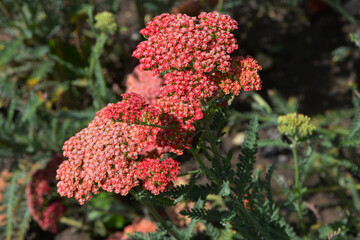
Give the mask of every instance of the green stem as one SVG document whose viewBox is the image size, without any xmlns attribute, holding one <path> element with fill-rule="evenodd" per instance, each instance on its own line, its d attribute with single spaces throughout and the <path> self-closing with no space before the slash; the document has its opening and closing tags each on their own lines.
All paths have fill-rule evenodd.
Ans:
<svg viewBox="0 0 360 240">
<path fill-rule="evenodd" d="M 221 168 L 222 170 L 220 159 L 222 159 L 222 157 L 218 151 L 217 145 L 215 141 L 215 137 L 212 134 L 209 121 L 208 120 L 211 116 L 208 114 L 206 114 L 205 118 L 204 116 L 205 126 L 205 134 L 211 146 L 211 149 L 214 154 L 215 155 L 213 159 L 209 159 L 209 161 L 213 162 L 215 166 L 216 169 L 220 171 Z M 209 101 L 206 105 L 209 107 L 218 99 L 219 99 L 219 96 L 217 95 Z"/>
<path fill-rule="evenodd" d="M 13 2 L 18 9 L 19 9 L 21 17 L 22 17 L 27 28 L 27 29 L 32 30 L 32 28 L 25 15 L 22 8 L 18 2 L 16 1 L 18 0 L 14 0 Z"/>
<path fill-rule="evenodd" d="M 241 215 L 245 215 L 245 218 L 250 221 L 259 232 L 265 235 L 265 239 L 273 239 L 263 227 L 248 211 L 242 204 L 238 204 L 238 209 L 240 210 L 241 214 Z M 235 203 L 236 200 L 235 200 L 231 197 Z"/>
<path fill-rule="evenodd" d="M 352 23 L 358 27 L 360 27 L 360 22 L 358 21 L 341 6 L 340 5 L 339 3 L 335 2 L 332 0 L 324 0 L 325 2 L 333 8 L 340 13 Z"/>
<path fill-rule="evenodd" d="M 193 170 L 195 171 L 191 171 L 186 173 L 179 174 L 178 177 L 189 175 L 201 173 L 201 171 L 199 170 Z"/>
<path fill-rule="evenodd" d="M 330 186 L 328 187 L 323 187 L 313 188 L 307 189 L 306 194 L 310 193 L 323 192 L 330 192 L 341 191 L 345 191 L 349 189 L 341 186 Z M 358 190 L 360 190 L 360 184 L 356 184 L 355 187 Z"/>
<path fill-rule="evenodd" d="M 181 236 L 171 228 L 159 214 L 153 206 L 154 205 L 152 205 L 145 201 L 140 199 L 137 199 L 137 194 L 135 190 L 131 189 L 130 192 L 136 199 L 150 211 L 155 218 L 168 232 L 171 235 L 177 240 L 182 240 Z"/>
<path fill-rule="evenodd" d="M 18 240 L 23 240 L 25 239 L 25 235 L 28 229 L 29 224 L 31 215 L 30 216 L 30 212 L 29 208 L 27 208 L 21 223 L 20 228 L 18 231 Z"/>
<path fill-rule="evenodd" d="M 5 15 L 6 15 L 7 18 L 12 19 L 12 17 L 9 11 L 6 6 L 3 2 L 4 1 L 0 0 L 0 7 Z"/>
<path fill-rule="evenodd" d="M 218 12 L 221 13 L 223 12 L 224 2 L 224 0 L 219 0 L 217 6 L 218 7 L 216 7 Z"/>
<path fill-rule="evenodd" d="M 202 160 L 200 156 L 200 155 L 196 149 L 192 148 L 191 147 L 190 151 L 200 166 L 200 167 L 204 172 L 207 177 L 214 180 L 220 187 L 221 185 L 221 180 L 211 172 L 211 170 L 207 167 L 206 166 Z"/>
<path fill-rule="evenodd" d="M 40 4 L 47 18 L 50 19 L 50 15 L 47 10 L 45 5 L 44 0 L 40 0 Z"/>
<path fill-rule="evenodd" d="M 208 1 L 209 0 L 201 0 L 202 5 L 204 6 L 207 12 L 211 11 L 211 7 Z"/>
<path fill-rule="evenodd" d="M 294 139 L 292 146 L 293 155 L 295 167 L 295 192 L 297 197 L 296 202 L 298 210 L 298 216 L 302 227 L 302 231 L 304 235 L 305 238 L 308 239 L 307 236 L 306 226 L 304 220 L 304 218 L 302 210 L 302 196 L 300 186 L 300 170 L 298 157 L 297 150 L 297 143 Z"/>
<path fill-rule="evenodd" d="M 95 30 L 95 26 L 93 14 L 94 7 L 93 6 L 89 8 L 88 11 L 89 24 L 91 29 L 92 34 L 94 34 L 97 39 L 99 37 L 97 31 Z"/>
<path fill-rule="evenodd" d="M 15 193 L 15 189 L 16 181 L 18 177 L 18 171 L 14 171 L 16 172 L 13 174 L 10 186 L 9 196 L 8 197 L 9 201 L 7 205 L 7 213 L 6 232 L 6 240 L 11 240 L 13 231 L 13 209 L 14 209 L 12 204 L 13 204 L 12 200 L 14 199 Z"/>
<path fill-rule="evenodd" d="M 74 227 L 80 229 L 85 230 L 89 230 L 90 228 L 89 226 L 85 225 L 81 222 L 74 219 L 69 218 L 62 216 L 59 221 L 60 221 L 60 223 L 66 224 L 66 225 Z"/>
<path fill-rule="evenodd" d="M 297 149 L 296 142 L 294 141 L 292 146 L 294 162 L 295 164 L 295 191 L 298 196 L 300 192 L 300 174 L 299 163 L 297 153 Z"/>
<path fill-rule="evenodd" d="M 153 124 L 150 124 L 141 122 L 137 122 L 133 124 L 145 126 L 155 127 L 163 129 L 172 129 L 172 127 L 170 126 L 165 126 Z"/>
<path fill-rule="evenodd" d="M 130 124 L 145 126 L 154 127 L 164 129 L 173 129 L 173 127 L 171 126 L 165 126 L 154 124 L 147 123 L 141 122 L 135 122 Z M 123 121 L 119 118 L 113 121 L 118 122 L 122 122 L 127 123 Z"/>
<path fill-rule="evenodd" d="M 205 133 L 211 146 L 211 149 L 215 156 L 214 155 L 213 161 L 214 159 L 214 164 L 216 169 L 219 170 L 222 168 L 221 165 L 221 163 L 219 159 L 221 158 L 221 156 L 218 151 L 217 146 L 214 140 L 215 138 L 212 136 L 210 127 L 207 121 L 206 120 Z"/>
<path fill-rule="evenodd" d="M 138 23 L 141 29 L 145 27 L 145 21 L 144 19 L 145 15 L 145 11 L 142 4 L 143 4 L 142 1 L 136 0 L 135 0 L 136 10 L 137 17 Z"/>
</svg>

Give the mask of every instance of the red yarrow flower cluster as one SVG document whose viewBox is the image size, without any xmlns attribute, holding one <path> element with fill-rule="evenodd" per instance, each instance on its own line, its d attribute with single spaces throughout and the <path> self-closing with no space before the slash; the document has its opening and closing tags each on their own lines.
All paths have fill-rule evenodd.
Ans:
<svg viewBox="0 0 360 240">
<path fill-rule="evenodd" d="M 183 124 L 185 129 L 191 131 L 195 130 L 193 126 L 194 121 L 202 119 L 203 115 L 201 106 L 202 106 L 201 100 L 206 101 L 214 97 L 219 88 L 211 81 L 207 75 L 199 73 L 195 71 L 189 70 L 181 71 L 175 70 L 164 75 L 164 85 L 160 90 L 160 95 L 158 101 L 158 105 L 162 108 L 164 112 L 172 114 L 178 118 Z"/>
<path fill-rule="evenodd" d="M 225 94 L 230 94 L 239 95 L 241 90 L 248 91 L 261 90 L 261 81 L 258 72 L 262 68 L 257 63 L 255 59 L 249 56 L 245 57 L 245 58 L 241 57 L 237 57 L 233 58 L 233 61 L 231 66 L 231 70 L 225 73 L 216 72 L 218 73 L 212 73 L 214 81 L 218 84 L 219 89 Z"/>
<path fill-rule="evenodd" d="M 157 194 L 164 191 L 169 183 L 173 180 L 171 176 L 177 176 L 179 173 L 179 162 L 175 161 L 171 158 L 167 158 L 161 161 L 157 159 L 146 158 L 146 159 L 138 164 L 138 170 L 140 179 L 144 180 L 144 187 L 152 192 L 152 193 Z"/>
<path fill-rule="evenodd" d="M 188 67 L 192 67 L 198 72 L 209 72 L 215 69 L 223 72 L 230 70 L 231 61 L 229 54 L 239 47 L 231 31 L 237 28 L 237 22 L 226 15 L 220 14 L 216 12 L 210 13 L 201 13 L 197 18 L 188 16 L 184 14 L 178 14 L 174 15 L 166 13 L 154 18 L 140 33 L 148 38 L 148 40 L 140 43 L 132 55 L 140 59 L 140 69 L 152 70 L 158 73 L 173 69 L 183 69 Z"/>
<path fill-rule="evenodd" d="M 139 44 L 133 55 L 141 60 L 138 68 L 164 74 L 165 81 L 159 95 L 158 104 L 168 113 L 176 113 L 176 117 L 183 120 L 185 129 L 192 130 L 193 122 L 202 118 L 202 106 L 201 101 L 206 102 L 216 95 L 239 94 L 241 90 L 248 91 L 261 89 L 261 83 L 258 73 L 261 68 L 252 57 L 233 57 L 229 56 L 238 46 L 235 38 L 231 31 L 237 28 L 237 22 L 226 15 L 213 12 L 209 13 L 202 13 L 197 17 L 190 17 L 184 14 L 163 14 L 150 21 L 145 28 L 140 31 L 147 39 Z"/>
<path fill-rule="evenodd" d="M 180 169 L 179 163 L 171 158 L 162 159 L 164 153 L 169 152 L 181 155 L 184 148 L 190 148 L 195 130 L 195 122 L 204 117 L 204 109 L 208 109 L 210 102 L 215 96 L 223 96 L 229 94 L 239 94 L 240 90 L 258 90 L 262 86 L 257 72 L 261 69 L 253 58 L 233 58 L 229 55 L 239 47 L 231 31 L 237 28 L 237 22 L 226 15 L 213 12 L 202 13 L 196 18 L 181 14 L 163 14 L 155 18 L 147 24 L 146 28 L 139 31 L 149 39 L 139 44 L 133 55 L 141 60 L 137 71 L 150 70 L 157 74 L 162 73 L 164 81 L 157 98 L 150 101 L 146 93 L 139 91 L 135 93 L 130 90 L 122 95 L 123 100 L 115 104 L 110 104 L 96 114 L 95 118 L 87 127 L 65 142 L 63 149 L 64 156 L 68 158 L 57 170 L 58 191 L 62 196 L 75 197 L 82 204 L 101 189 L 126 195 L 134 187 L 140 184 L 146 189 L 155 194 L 163 191 L 176 179 Z M 148 81 L 158 84 L 158 78 L 149 78 Z M 220 103 L 215 103 L 215 107 L 220 107 Z"/>
<path fill-rule="evenodd" d="M 65 207 L 62 205 L 61 200 L 52 199 L 48 196 L 55 190 L 51 186 L 51 182 L 55 180 L 56 170 L 59 165 L 64 159 L 60 155 L 55 155 L 51 161 L 46 165 L 45 169 L 41 169 L 34 172 L 28 184 L 26 189 L 27 203 L 32 217 L 38 224 L 43 230 L 55 233 L 58 231 L 57 223 L 65 211 Z"/>
<path fill-rule="evenodd" d="M 160 158 L 161 154 L 165 151 L 177 151 L 170 146 L 159 146 L 157 142 L 161 136 L 158 136 L 160 132 L 166 131 L 161 128 L 148 126 L 148 124 L 161 124 L 159 117 L 159 110 L 147 104 L 140 95 L 132 93 L 127 93 L 122 95 L 124 100 L 116 104 L 110 104 L 96 114 L 95 118 L 88 126 L 66 142 L 63 147 L 63 155 L 68 158 L 59 168 L 57 172 L 58 186 L 58 192 L 63 196 L 74 197 L 82 204 L 88 200 L 101 189 L 123 195 L 127 195 L 131 188 L 139 185 L 139 180 L 145 180 L 144 188 L 156 193 L 163 191 L 168 183 L 175 179 L 180 170 L 179 164 L 172 159 L 168 159 L 162 163 L 158 162 L 158 167 L 168 166 L 170 168 L 150 178 L 152 168 L 143 168 L 149 160 L 148 156 Z"/>
</svg>

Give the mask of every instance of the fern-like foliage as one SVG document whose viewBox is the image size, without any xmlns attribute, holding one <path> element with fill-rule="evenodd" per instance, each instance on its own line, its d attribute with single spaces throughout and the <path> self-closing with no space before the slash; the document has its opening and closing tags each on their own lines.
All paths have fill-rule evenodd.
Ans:
<svg viewBox="0 0 360 240">
<path fill-rule="evenodd" d="M 141 232 L 135 232 L 131 234 L 128 234 L 128 236 L 135 240 L 171 240 L 174 238 L 167 236 L 167 231 L 160 231 L 162 232 L 150 233 L 145 234 Z"/>
<path fill-rule="evenodd" d="M 236 181 L 236 188 L 238 192 L 243 192 L 247 183 L 251 182 L 251 176 L 253 168 L 253 164 L 255 163 L 255 155 L 257 152 L 257 133 L 259 126 L 257 119 L 255 119 L 250 122 L 249 130 L 246 133 L 247 135 L 244 142 L 241 147 L 241 153 L 238 157 L 239 163 L 237 164 Z"/>
<path fill-rule="evenodd" d="M 353 102 L 355 109 L 355 113 L 352 125 L 349 136 L 342 141 L 342 145 L 347 146 L 356 146 L 360 145 L 360 99 L 355 98 L 354 97 Z"/>
<path fill-rule="evenodd" d="M 173 188 L 165 193 L 167 195 L 175 199 L 177 199 L 181 197 L 183 200 L 196 201 L 200 199 L 206 199 L 206 197 L 210 194 L 217 194 L 219 191 L 218 187 L 214 185 L 207 184 L 205 185 L 181 185 L 173 187 Z"/>
<path fill-rule="evenodd" d="M 245 236 L 250 239 L 271 239 L 298 239 L 293 229 L 280 214 L 280 209 L 276 207 L 275 203 L 273 202 L 270 183 L 272 172 L 273 174 L 273 165 L 269 170 L 265 177 L 265 184 L 260 184 L 258 176 L 252 181 L 249 188 L 251 189 L 251 195 L 247 195 L 246 199 L 248 202 L 246 205 L 251 216 L 251 218 L 245 214 L 245 218 L 243 213 L 237 214 L 232 223 L 233 227 Z M 266 195 L 262 194 L 264 189 L 265 191 Z M 244 204 L 241 200 L 238 204 Z M 262 231 L 258 230 L 261 225 Z M 262 185 L 265 185 L 263 190 Z"/>
<path fill-rule="evenodd" d="M 15 171 L 12 177 L 10 185 L 7 187 L 3 193 L 4 198 L 2 204 L 7 207 L 0 214 L 6 214 L 6 224 L 4 227 L 0 227 L 0 239 L 8 240 L 17 239 L 21 240 L 25 239 L 30 220 L 30 213 L 27 204 L 25 194 L 25 184 L 18 184 L 18 182 L 21 178 L 24 182 L 24 178 L 26 177 L 26 172 L 22 171 Z"/>
<path fill-rule="evenodd" d="M 152 194 L 148 191 L 144 191 L 146 190 L 142 191 L 136 195 L 137 200 L 145 200 L 149 203 L 153 205 L 162 206 L 174 206 L 174 200 L 164 196 L 165 195 L 156 195 Z"/>
<path fill-rule="evenodd" d="M 274 203 L 272 193 L 271 182 L 271 178 L 273 174 L 274 170 L 274 164 L 272 164 L 269 168 L 266 174 L 265 179 L 264 187 L 266 192 L 267 200 L 268 200 L 270 205 L 273 205 Z"/>
<path fill-rule="evenodd" d="M 236 239 L 235 237 L 236 233 L 232 230 L 231 225 L 227 224 L 226 224 L 224 228 L 220 228 L 215 226 L 211 223 L 208 223 L 204 222 L 204 224 L 206 228 L 206 234 L 213 240 L 229 240 Z"/>
<path fill-rule="evenodd" d="M 190 210 L 184 210 L 180 212 L 182 215 L 191 217 L 192 218 L 201 220 L 205 220 L 209 222 L 225 223 L 226 222 L 230 220 L 234 217 L 236 213 L 232 210 L 221 211 L 213 209 L 195 208 L 194 208 Z"/>
</svg>

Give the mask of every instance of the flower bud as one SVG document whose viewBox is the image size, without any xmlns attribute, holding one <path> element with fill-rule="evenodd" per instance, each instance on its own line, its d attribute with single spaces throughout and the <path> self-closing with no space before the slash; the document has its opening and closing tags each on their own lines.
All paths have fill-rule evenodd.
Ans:
<svg viewBox="0 0 360 240">
<path fill-rule="evenodd" d="M 113 14 L 107 11 L 103 11 L 103 12 L 96 14 L 95 17 L 96 22 L 95 27 L 98 30 L 105 33 L 112 34 L 116 31 L 117 27 L 117 25 L 115 17 Z"/>
</svg>

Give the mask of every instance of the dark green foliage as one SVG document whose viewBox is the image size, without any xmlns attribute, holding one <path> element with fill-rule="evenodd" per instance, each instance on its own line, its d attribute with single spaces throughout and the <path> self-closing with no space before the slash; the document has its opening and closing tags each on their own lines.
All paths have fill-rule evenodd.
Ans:
<svg viewBox="0 0 360 240">
<path fill-rule="evenodd" d="M 251 178 L 253 167 L 254 162 L 255 164 L 255 155 L 257 152 L 257 132 L 259 125 L 256 119 L 250 122 L 249 130 L 246 133 L 247 135 L 245 140 L 241 147 L 241 153 L 238 157 L 239 163 L 237 164 L 236 183 L 236 188 L 238 192 L 243 192 L 245 189 L 247 183 L 251 182 Z"/>
<path fill-rule="evenodd" d="M 3 205 L 8 207 L 0 213 L 6 213 L 8 218 L 7 225 L 0 229 L 0 239 L 25 239 L 30 219 L 24 192 L 25 184 L 16 184 L 20 178 L 26 178 L 30 168 L 23 171 L 19 165 L 19 159 L 25 159 L 29 162 L 43 164 L 52 154 L 61 152 L 64 141 L 86 126 L 97 111 L 108 103 L 117 101 L 119 97 L 110 88 L 121 84 L 110 77 L 114 70 L 128 65 L 130 53 L 125 52 L 134 46 L 122 46 L 124 38 L 119 38 L 120 30 L 111 36 L 96 30 L 93 15 L 104 9 L 118 13 L 120 1 L 68 1 L 58 0 L 44 1 L 2 0 L 1 7 L 0 27 L 5 39 L 0 41 L 0 105 L 2 113 L 0 117 L 0 158 L 12 161 L 11 169 L 14 173 L 11 183 L 4 193 Z M 299 239 L 293 228 L 279 212 L 289 214 L 299 208 L 295 203 L 298 197 L 293 188 L 288 186 L 274 173 L 275 164 L 269 168 L 264 179 L 261 171 L 254 166 L 258 147 L 275 146 L 282 150 L 291 149 L 292 145 L 278 139 L 257 140 L 258 129 L 276 126 L 279 115 L 298 111 L 298 101 L 293 98 L 286 99 L 275 91 L 268 91 L 270 105 L 257 93 L 244 93 L 253 99 L 251 112 L 221 111 L 217 103 L 230 100 L 228 95 L 203 105 L 204 122 L 198 120 L 196 137 L 200 135 L 198 145 L 192 149 L 201 169 L 188 174 L 196 174 L 187 185 L 177 186 L 157 196 L 141 190 L 135 195 L 138 200 L 152 206 L 166 207 L 195 201 L 195 206 L 181 213 L 192 218 L 190 225 L 179 230 L 173 223 L 165 221 L 157 233 L 134 233 L 133 239 L 175 239 L 170 236 L 171 231 L 183 240 L 209 237 L 213 239 Z M 316 132 L 320 137 L 309 139 L 299 149 L 301 174 L 300 185 L 305 187 L 310 177 L 320 175 L 320 181 L 347 191 L 349 200 L 343 207 L 344 211 L 352 210 L 344 218 L 334 223 L 312 231 L 311 239 L 324 239 L 341 226 L 342 231 L 339 238 L 349 234 L 355 236 L 359 230 L 360 199 L 358 195 L 357 179 L 349 173 L 358 174 L 359 170 L 353 160 L 357 158 L 356 147 L 360 145 L 360 100 L 354 97 L 354 110 L 327 111 L 324 115 L 315 117 L 319 127 Z M 114 205 L 118 204 L 115 196 L 100 193 L 86 207 L 86 220 L 94 229 L 95 235 L 105 237 L 109 232 L 105 229 L 120 230 L 132 218 Z M 223 154 L 218 148 L 225 127 L 251 118 L 245 141 L 242 145 L 236 169 L 232 168 L 233 152 Z M 144 26 L 144 18 L 168 11 L 175 4 L 176 0 L 134 0 L 137 10 L 139 25 Z M 301 1 L 268 0 L 256 3 L 265 9 L 275 6 L 289 7 L 294 10 Z M 229 1 L 219 1 L 217 8 L 229 10 L 246 2 L 241 0 Z M 273 196 L 271 181 L 273 175 L 281 189 L 281 200 Z M 200 221 L 206 228 L 205 233 L 193 233 Z M 353 118 L 351 130 L 341 124 L 343 120 Z M 301 194 L 310 194 L 318 190 L 301 187 Z M 357 45 L 359 37 L 352 33 L 352 39 Z M 281 47 L 272 47 L 270 51 L 281 51 Z M 205 6 L 209 9 L 209 1 L 201 1 Z M 123 76 L 116 74 L 120 82 Z M 76 206 L 80 213 L 85 210 Z M 307 229 L 313 223 L 307 222 Z M 206 158 L 206 163 L 199 164 Z M 129 211 L 133 216 L 135 211 Z"/>
<path fill-rule="evenodd" d="M 360 145 L 360 101 L 358 98 L 354 97 L 353 102 L 355 109 L 355 113 L 352 125 L 349 136 L 343 140 L 342 144 L 345 146 L 356 146 Z"/>
<path fill-rule="evenodd" d="M 148 191 L 144 191 L 146 190 L 142 191 L 136 195 L 137 200 L 145 200 L 149 203 L 153 205 L 164 206 L 174 206 L 174 200 L 170 199 L 171 198 L 164 197 L 160 195 L 156 195 L 152 194 Z"/>
<path fill-rule="evenodd" d="M 175 199 L 181 198 L 183 200 L 197 201 L 199 199 L 206 199 L 206 197 L 210 194 L 215 194 L 219 192 L 218 186 L 206 184 L 208 185 L 182 185 L 173 187 L 172 189 L 166 192 L 166 194 Z"/>
<path fill-rule="evenodd" d="M 30 220 L 30 213 L 28 208 L 25 193 L 26 183 L 18 184 L 18 181 L 24 181 L 26 177 L 26 171 L 29 170 L 24 168 L 20 171 L 15 171 L 12 176 L 10 184 L 3 193 L 3 200 L 1 205 L 6 207 L 0 214 L 6 214 L 6 225 L 0 228 L 0 239 L 8 240 L 15 239 L 23 239 L 26 235 L 28 228 Z"/>
<path fill-rule="evenodd" d="M 30 2 L 18 0 L 14 1 L 3 1 L 0 6 L 4 14 L 0 21 L 0 25 L 5 35 L 10 40 L 1 41 L 0 64 L 4 70 L 0 75 L 0 101 L 3 106 L 3 113 L 0 117 L 0 155 L 13 158 L 36 153 L 60 152 L 64 141 L 85 126 L 94 117 L 94 112 L 106 104 L 117 100 L 113 93 L 109 90 L 102 68 L 100 60 L 106 46 L 107 35 L 92 32 L 90 38 L 96 37 L 95 45 L 91 47 L 90 39 L 83 39 L 82 48 L 67 45 L 69 40 L 65 35 L 74 31 L 75 22 L 80 29 L 84 17 L 92 18 L 94 6 L 87 5 L 85 1 L 70 2 L 54 0 L 46 4 L 41 0 Z M 90 108 L 85 102 L 92 103 L 96 108 Z M 60 19 L 72 19 L 73 23 Z M 83 59 L 88 56 L 89 62 Z"/>
<path fill-rule="evenodd" d="M 272 164 L 268 169 L 267 174 L 266 172 L 264 187 L 266 191 L 266 195 L 267 199 L 268 200 L 270 205 L 273 205 L 274 203 L 272 194 L 271 181 L 272 176 L 274 171 L 274 164 Z"/>
<path fill-rule="evenodd" d="M 206 223 L 205 225 L 207 230 L 207 235 L 211 237 L 210 238 L 215 240 L 216 239 L 220 239 L 221 233 L 221 229 L 218 228 L 213 226 L 214 225 L 210 223 Z"/>
<path fill-rule="evenodd" d="M 22 38 L 18 38 L 17 40 L 5 44 L 4 48 L 5 48 L 4 50 L 0 52 L 0 65 L 2 65 L 2 66 L 8 63 L 13 60 L 13 59 L 18 53 L 19 47 L 23 44 L 23 40 Z"/>
<path fill-rule="evenodd" d="M 142 4 L 144 7 L 145 8 L 154 14 L 158 15 L 158 14 L 169 11 L 176 1 L 174 0 L 142 0 L 144 1 L 137 0 L 133 0 L 135 1 Z"/>
<path fill-rule="evenodd" d="M 131 235 L 131 239 L 140 240 L 171 240 L 174 238 L 167 236 L 167 232 L 165 231 L 161 231 L 163 232 L 149 233 L 145 234 L 140 232 L 136 232 L 132 234 L 129 234 L 130 237 Z"/>
<path fill-rule="evenodd" d="M 212 127 L 216 132 L 215 136 L 217 136 L 221 137 L 223 133 L 222 132 L 227 123 L 227 119 L 225 113 L 224 114 L 223 110 L 217 110 L 212 119 Z"/>
<path fill-rule="evenodd" d="M 259 125 L 256 119 L 251 121 L 247 132 L 247 136 L 241 148 L 241 153 L 238 157 L 239 161 L 236 172 L 228 167 L 232 155 L 230 152 L 226 158 L 219 156 L 223 163 L 224 168 L 220 169 L 212 168 L 217 175 L 220 175 L 219 170 L 224 171 L 222 174 L 224 180 L 220 183 L 209 184 L 200 186 L 196 185 L 184 185 L 178 186 L 169 191 L 170 195 L 175 198 L 184 196 L 184 199 L 195 201 L 200 198 L 206 200 L 210 199 L 209 196 L 217 202 L 217 206 L 210 209 L 198 207 L 181 211 L 181 214 L 199 220 L 204 223 L 207 228 L 207 234 L 213 239 L 230 239 L 234 238 L 257 239 L 297 239 L 292 227 L 281 217 L 272 197 L 271 183 L 271 177 L 274 170 L 274 166 L 270 167 L 268 172 L 265 177 L 265 183 L 260 182 L 259 171 L 254 171 L 255 156 L 257 152 L 257 133 Z M 215 160 L 209 155 L 204 153 L 210 162 Z M 185 196 L 180 194 L 184 192 L 188 193 Z M 245 208 L 244 200 L 248 201 Z"/>
<path fill-rule="evenodd" d="M 235 212 L 233 211 L 220 211 L 212 209 L 208 210 L 203 208 L 194 208 L 190 210 L 185 210 L 181 211 L 181 214 L 195 219 L 204 220 L 211 222 L 224 223 L 230 220 L 234 217 L 235 217 Z"/>
</svg>

